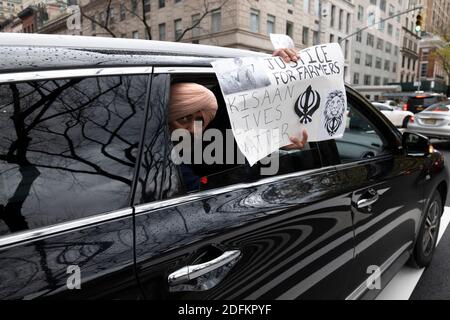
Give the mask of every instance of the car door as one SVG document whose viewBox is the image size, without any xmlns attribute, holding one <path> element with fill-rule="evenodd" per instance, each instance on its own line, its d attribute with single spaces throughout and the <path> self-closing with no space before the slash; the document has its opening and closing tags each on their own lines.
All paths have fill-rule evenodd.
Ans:
<svg viewBox="0 0 450 320">
<path fill-rule="evenodd" d="M 144 125 L 147 99 L 146 95 L 150 68 L 66 70 L 34 73 L 28 78 L 24 75 L 0 75 L 0 172 L 0 299 L 67 298 L 139 298 L 141 293 L 137 286 L 134 270 L 133 231 L 133 212 L 131 204 L 141 135 Z M 15 76 L 19 76 L 21 81 L 15 81 Z M 76 74 L 73 78 L 66 77 Z"/>
<path fill-rule="evenodd" d="M 406 157 L 401 149 L 401 135 L 395 128 L 376 113 L 374 108 L 355 92 L 348 88 L 348 101 L 349 113 L 346 130 L 342 139 L 335 139 L 340 162 L 336 167 L 339 177 L 338 181 L 341 196 L 349 198 L 351 204 L 349 209 L 352 213 L 355 237 L 355 257 L 350 286 L 354 289 L 347 299 L 367 298 L 376 296 L 393 274 L 392 270 L 397 270 L 406 260 L 412 248 L 421 213 L 423 209 L 423 188 L 425 177 L 421 169 L 424 159 L 419 157 Z M 381 283 L 377 280 L 381 274 Z"/>
<path fill-rule="evenodd" d="M 179 169 L 170 156 L 173 146 L 166 128 L 166 172 L 162 180 L 160 201 L 150 202 L 136 198 L 136 256 L 138 277 L 146 299 L 293 299 L 304 298 L 325 299 L 345 297 L 354 251 L 352 223 L 348 196 L 335 194 L 337 174 L 329 159 L 321 159 L 317 144 L 311 144 L 307 150 L 291 154 L 283 154 L 276 173 L 268 176 L 261 176 L 257 166 L 251 168 L 247 165 L 225 166 L 206 166 L 201 189 L 191 193 L 183 192 L 183 179 Z M 196 81 L 206 86 L 216 84 L 216 96 L 219 100 L 218 123 L 225 123 L 227 119 L 225 106 L 217 86 L 217 81 L 210 68 L 178 68 L 162 69 L 156 68 L 151 90 L 150 108 L 167 110 L 170 81 Z M 219 172 L 212 172 L 214 168 L 220 168 Z"/>
</svg>

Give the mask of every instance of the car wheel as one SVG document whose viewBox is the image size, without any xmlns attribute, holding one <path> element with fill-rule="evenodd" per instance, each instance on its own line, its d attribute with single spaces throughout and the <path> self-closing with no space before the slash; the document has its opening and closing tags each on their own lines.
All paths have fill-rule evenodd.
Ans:
<svg viewBox="0 0 450 320">
<path fill-rule="evenodd" d="M 435 249 L 439 232 L 440 220 L 443 210 L 441 197 L 437 190 L 435 191 L 432 196 L 426 211 L 425 216 L 421 225 L 416 243 L 410 261 L 410 265 L 419 268 L 427 267 L 431 262 Z"/>
<path fill-rule="evenodd" d="M 404 118 L 402 124 L 402 128 L 407 128 L 408 123 L 410 119 L 410 116 L 408 116 Z"/>
</svg>

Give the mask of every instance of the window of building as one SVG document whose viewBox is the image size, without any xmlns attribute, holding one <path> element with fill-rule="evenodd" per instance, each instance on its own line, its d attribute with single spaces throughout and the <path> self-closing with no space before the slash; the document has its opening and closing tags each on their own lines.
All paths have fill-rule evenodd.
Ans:
<svg viewBox="0 0 450 320">
<path fill-rule="evenodd" d="M 387 31 L 390 36 L 394 35 L 393 34 L 393 28 L 392 24 L 388 23 L 388 26 Z"/>
<path fill-rule="evenodd" d="M 387 85 L 389 83 L 389 79 L 387 78 L 383 78 L 383 85 Z"/>
<path fill-rule="evenodd" d="M 346 26 L 346 33 L 349 34 L 350 32 L 351 15 L 350 13 L 349 13 L 347 13 Z"/>
<path fill-rule="evenodd" d="M 353 82 L 354 85 L 358 85 L 359 83 L 359 73 L 354 73 Z"/>
<path fill-rule="evenodd" d="M 200 14 L 195 14 L 191 16 L 192 30 L 192 37 L 196 37 L 200 36 L 201 30 L 199 20 L 200 18 Z"/>
<path fill-rule="evenodd" d="M 374 47 L 374 35 L 373 35 L 369 33 L 368 32 L 367 37 L 366 44 L 369 46 Z"/>
<path fill-rule="evenodd" d="M 380 69 L 382 68 L 382 59 L 378 57 L 376 57 L 375 68 Z"/>
<path fill-rule="evenodd" d="M 318 31 L 313 31 L 313 45 L 316 45 L 320 44 L 319 33 Z"/>
<path fill-rule="evenodd" d="M 293 40 L 294 38 L 294 24 L 292 22 L 288 21 L 286 23 L 286 35 L 290 36 Z"/>
<path fill-rule="evenodd" d="M 182 19 L 177 19 L 175 20 L 174 21 L 174 30 L 175 40 L 178 40 L 180 37 L 183 31 L 182 30 Z"/>
<path fill-rule="evenodd" d="M 378 86 L 381 85 L 381 78 L 379 76 L 375 76 L 374 79 L 374 85 Z"/>
<path fill-rule="evenodd" d="M 144 8 L 144 13 L 146 14 L 150 12 L 151 10 L 151 1 L 149 0 L 144 0 L 143 4 Z"/>
<path fill-rule="evenodd" d="M 380 0 L 380 8 L 382 11 L 386 11 L 386 0 Z"/>
<path fill-rule="evenodd" d="M 377 0 L 370 0 L 370 3 L 374 5 L 378 4 L 377 3 Z"/>
<path fill-rule="evenodd" d="M 307 45 L 309 44 L 309 28 L 305 27 L 303 27 L 302 36 L 302 44 Z"/>
<path fill-rule="evenodd" d="M 357 42 L 361 43 L 362 41 L 362 32 L 358 32 L 356 35 L 356 42 Z M 356 30 L 359 31 L 359 28 Z"/>
<path fill-rule="evenodd" d="M 377 43 L 376 48 L 380 50 L 383 50 L 384 48 L 384 43 L 383 39 L 379 38 L 377 38 Z"/>
<path fill-rule="evenodd" d="M 253 9 L 251 9 L 250 12 L 250 31 L 257 33 L 261 32 L 260 31 L 260 14 L 259 10 Z"/>
<path fill-rule="evenodd" d="M 392 51 L 392 44 L 390 42 L 386 42 L 385 45 L 385 50 L 387 53 L 391 53 Z"/>
<path fill-rule="evenodd" d="M 159 8 L 164 8 L 165 6 L 165 0 L 159 0 Z"/>
<path fill-rule="evenodd" d="M 137 0 L 131 0 L 131 11 L 135 16 L 137 13 L 137 8 L 138 4 Z"/>
<path fill-rule="evenodd" d="M 158 27 L 159 31 L 159 40 L 164 41 L 166 40 L 166 24 L 164 23 L 160 23 Z"/>
<path fill-rule="evenodd" d="M 221 10 L 219 9 L 211 12 L 211 29 L 212 33 L 216 33 L 221 31 Z"/>
<path fill-rule="evenodd" d="M 373 56 L 368 54 L 366 54 L 365 61 L 365 66 L 370 67 L 372 67 L 373 63 Z"/>
<path fill-rule="evenodd" d="M 275 16 L 268 14 L 267 17 L 267 34 L 276 33 L 276 20 Z"/>
<path fill-rule="evenodd" d="M 334 34 L 330 34 L 330 43 L 333 43 L 335 38 Z"/>
<path fill-rule="evenodd" d="M 120 4 L 120 20 L 122 21 L 126 19 L 126 6 L 124 2 L 122 1 Z"/>
<path fill-rule="evenodd" d="M 139 32 L 137 31 L 133 31 L 132 34 L 132 38 L 135 39 L 139 39 Z"/>
<path fill-rule="evenodd" d="M 330 23 L 330 27 L 334 27 L 335 23 L 335 20 L 336 6 L 334 5 L 331 6 Z"/>
<path fill-rule="evenodd" d="M 0 219 L 0 236 L 23 230 L 30 230 L 117 210 L 129 208 L 137 154 L 146 106 L 145 99 L 148 76 L 107 76 L 109 77 L 61 79 L 17 83 L 0 85 L 0 96 L 2 115 L 0 119 L 0 198 L 2 217 L 13 217 L 13 219 Z M 149 160 L 154 161 L 154 154 L 148 154 Z M 8 150 L 17 150 L 11 154 Z"/>
<path fill-rule="evenodd" d="M 394 5 L 390 4 L 389 5 L 389 9 L 388 13 L 390 17 L 391 16 L 395 15 L 395 9 Z"/>
<path fill-rule="evenodd" d="M 370 26 L 375 24 L 375 16 L 376 12 L 372 9 L 371 11 L 368 11 L 367 20 L 367 25 L 371 25 Z"/>
<path fill-rule="evenodd" d="M 305 13 L 309 13 L 310 4 L 310 0 L 303 0 L 303 10 Z"/>
<path fill-rule="evenodd" d="M 385 28 L 385 21 L 381 21 L 378 25 L 378 29 L 383 32 L 384 32 Z"/>
<path fill-rule="evenodd" d="M 339 30 L 342 30 L 343 26 L 343 21 L 344 13 L 342 9 L 339 10 L 339 15 L 338 26 Z"/>
<path fill-rule="evenodd" d="M 390 60 L 387 60 L 387 58 L 384 62 L 384 70 L 386 71 L 390 71 Z"/>
<path fill-rule="evenodd" d="M 364 17 L 364 7 L 360 5 L 358 5 L 358 8 L 357 17 L 359 21 L 363 21 Z"/>
<path fill-rule="evenodd" d="M 355 64 L 360 64 L 361 60 L 361 51 L 356 50 L 355 53 Z"/>
<path fill-rule="evenodd" d="M 397 63 L 395 62 L 393 63 L 392 72 L 396 73 L 394 72 L 397 72 Z"/>
</svg>

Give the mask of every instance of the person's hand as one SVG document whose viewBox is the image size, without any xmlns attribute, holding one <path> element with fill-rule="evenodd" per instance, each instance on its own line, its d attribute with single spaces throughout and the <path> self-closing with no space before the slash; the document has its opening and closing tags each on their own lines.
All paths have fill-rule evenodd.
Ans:
<svg viewBox="0 0 450 320">
<path fill-rule="evenodd" d="M 295 49 L 281 48 L 282 49 L 278 49 L 273 52 L 273 56 L 279 56 L 286 62 L 294 61 L 298 61 L 299 57 L 298 53 Z"/>
<path fill-rule="evenodd" d="M 302 132 L 302 139 L 301 139 L 294 137 L 289 137 L 290 141 L 291 139 L 292 144 L 288 145 L 283 148 L 284 150 L 288 150 L 303 149 L 306 144 L 308 139 L 308 135 L 306 129 L 303 129 Z"/>
</svg>

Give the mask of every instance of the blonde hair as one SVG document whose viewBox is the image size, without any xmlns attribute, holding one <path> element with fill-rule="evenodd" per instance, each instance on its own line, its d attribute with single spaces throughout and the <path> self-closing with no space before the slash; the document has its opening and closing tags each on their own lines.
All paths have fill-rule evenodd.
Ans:
<svg viewBox="0 0 450 320">
<path fill-rule="evenodd" d="M 169 107 L 169 122 L 171 122 L 181 118 L 195 113 L 201 111 L 204 122 L 204 127 L 214 119 L 218 106 L 216 97 L 210 90 L 203 86 L 196 83 L 178 83 L 171 86 L 171 93 Z"/>
</svg>

